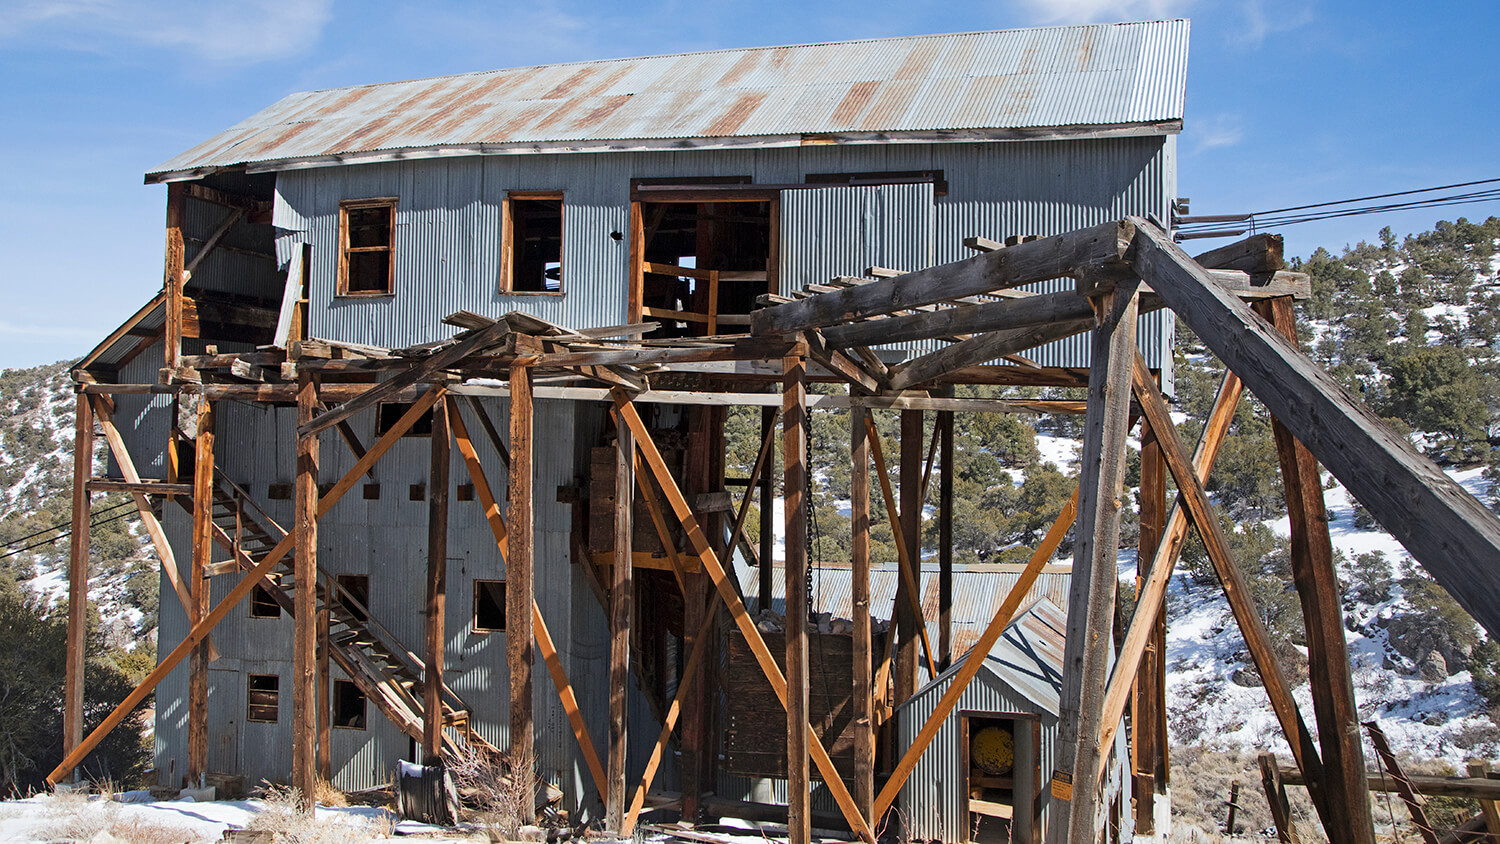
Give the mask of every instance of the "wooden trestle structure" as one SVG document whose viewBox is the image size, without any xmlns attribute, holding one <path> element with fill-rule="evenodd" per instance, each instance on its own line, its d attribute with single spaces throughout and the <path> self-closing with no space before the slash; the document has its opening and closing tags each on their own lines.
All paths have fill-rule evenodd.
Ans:
<svg viewBox="0 0 1500 844">
<path fill-rule="evenodd" d="M 294 783 L 310 796 L 317 771 L 328 766 L 327 659 L 333 658 L 386 714 L 436 756 L 466 731 L 464 706 L 443 685 L 420 680 L 441 675 L 449 442 L 457 447 L 506 565 L 510 725 L 510 758 L 532 758 L 531 668 L 538 650 L 546 663 L 614 832 L 632 832 L 674 730 L 682 730 L 684 816 L 696 819 L 711 771 L 708 652 L 722 618 L 734 624 L 786 712 L 790 839 L 799 844 L 811 838 L 810 780 L 822 778 L 853 835 L 872 843 L 901 788 L 1068 530 L 1075 536 L 1057 759 L 1050 781 L 1049 841 L 1094 841 L 1101 835 L 1100 790 L 1111 742 L 1129 706 L 1138 829 L 1149 832 L 1166 776 L 1164 664 L 1166 586 L 1191 528 L 1202 540 L 1330 841 L 1372 843 L 1373 826 L 1319 472 L 1320 460 L 1494 636 L 1500 627 L 1500 522 L 1298 351 L 1292 301 L 1307 294 L 1307 277 L 1284 271 L 1279 238 L 1259 236 L 1192 259 L 1152 222 L 1133 218 L 1007 247 L 974 238 L 975 256 L 952 264 L 864 282 L 846 279 L 803 296 L 764 298 L 747 335 L 645 341 L 650 323 L 573 331 L 516 312 L 497 320 L 460 312 L 447 320 L 463 330 L 450 341 L 400 353 L 306 340 L 238 354 L 180 355 L 177 336 L 167 336 L 167 377 L 159 384 L 102 383 L 79 370 L 78 433 L 82 455 L 99 424 L 124 478 L 92 481 L 86 458 L 76 465 L 66 759 L 48 777 L 58 783 L 182 660 L 190 660 L 190 776 L 206 766 L 205 671 L 213 628 L 260 583 L 295 615 Z M 942 633 L 936 648 L 925 639 L 918 578 L 924 411 L 950 431 L 954 411 L 1084 413 L 1081 482 L 914 742 L 877 771 L 878 710 L 889 681 L 897 704 L 914 690 L 917 660 L 951 661 L 951 492 L 940 492 Z M 612 636 L 608 725 L 590 733 L 533 596 L 532 402 L 540 397 L 608 402 L 615 426 L 612 493 L 616 506 L 607 583 L 584 547 L 575 550 L 609 616 Z M 407 652 L 371 619 L 349 618 L 316 565 L 318 521 L 429 408 L 433 417 L 426 645 L 423 655 Z M 81 733 L 81 634 L 89 490 L 130 491 L 193 627 L 136 690 L 86 738 Z M 1203 485 L 1246 388 L 1271 410 L 1291 521 L 1293 571 L 1307 629 L 1316 740 L 1279 665 Z M 808 718 L 807 544 L 803 512 L 809 410 L 832 406 L 852 408 L 854 743 L 853 763 L 839 770 Z M 767 491 L 769 446 L 779 414 L 784 451 L 786 649 L 780 662 L 755 624 L 725 555 L 748 541 L 742 505 L 726 542 L 717 512 L 699 510 L 686 489 L 723 488 L 722 406 L 762 405 L 764 442 L 745 496 Z M 684 597 L 685 667 L 641 784 L 626 783 L 625 689 L 631 670 L 632 488 L 644 498 Z M 296 520 L 289 532 L 275 525 L 214 469 L 213 407 L 224 399 L 297 406 Z M 1136 350 L 1136 316 L 1165 306 L 1174 311 L 1229 368 L 1195 449 L 1181 440 L 1156 379 Z M 111 418 L 112 393 L 197 394 L 199 413 L 192 478 L 141 479 Z M 893 520 L 901 567 L 892 662 L 873 671 L 869 608 L 870 463 Z M 1116 653 L 1112 634 L 1126 437 L 1139 420 L 1142 451 L 1141 560 L 1137 610 Z M 648 401 L 697 406 L 693 447 L 710 453 L 674 475 L 639 410 Z M 989 362 L 1092 330 L 1092 364 L 1085 372 Z M 174 497 L 194 513 L 192 565 L 183 583 L 149 497 Z M 1085 387 L 1086 403 L 951 398 L 954 383 Z M 336 427 L 357 456 L 355 466 L 331 487 L 318 488 L 318 435 Z M 902 411 L 899 506 L 870 418 L 879 409 Z M 404 416 L 366 450 L 346 420 L 384 401 L 414 402 Z M 508 511 L 503 513 L 465 419 L 465 407 L 506 463 Z M 242 580 L 212 607 L 204 585 L 215 543 L 229 552 Z M 948 346 L 890 366 L 869 349 L 878 343 L 941 338 Z M 509 447 L 473 396 L 509 396 Z M 1076 290 L 1038 295 L 1018 288 L 1060 276 L 1077 279 Z M 809 395 L 808 381 L 846 384 L 847 395 Z M 940 477 L 946 490 L 952 434 L 943 440 Z M 674 519 L 687 542 L 680 554 L 666 531 Z M 764 559 L 760 596 L 770 595 L 770 560 Z M 697 389 L 653 389 L 666 379 Z M 1167 476 L 1180 492 L 1168 508 Z"/>
</svg>

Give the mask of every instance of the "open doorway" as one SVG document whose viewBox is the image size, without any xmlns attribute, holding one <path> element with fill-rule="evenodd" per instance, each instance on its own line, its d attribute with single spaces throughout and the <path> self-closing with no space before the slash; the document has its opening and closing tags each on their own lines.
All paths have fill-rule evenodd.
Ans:
<svg viewBox="0 0 1500 844">
<path fill-rule="evenodd" d="M 704 188 L 637 186 L 633 211 L 631 319 L 658 321 L 662 326 L 649 337 L 701 336 L 745 333 L 758 295 L 777 291 L 778 193 L 739 185 Z"/>
<path fill-rule="evenodd" d="M 965 840 L 982 844 L 1007 844 L 1039 841 L 1040 825 L 1036 823 L 1038 786 L 1040 782 L 1040 723 L 1032 716 L 1012 713 L 965 712 L 961 714 L 961 754 L 963 797 L 968 825 Z"/>
</svg>

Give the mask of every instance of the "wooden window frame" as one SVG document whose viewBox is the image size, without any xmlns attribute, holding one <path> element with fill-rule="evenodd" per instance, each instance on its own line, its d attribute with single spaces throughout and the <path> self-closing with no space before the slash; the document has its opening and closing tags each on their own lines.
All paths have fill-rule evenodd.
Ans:
<svg viewBox="0 0 1500 844">
<path fill-rule="evenodd" d="M 351 680 L 334 679 L 331 684 L 331 703 L 330 723 L 333 729 L 342 729 L 363 731 L 368 728 L 369 710 L 369 703 L 368 696 Z M 350 723 L 340 723 L 340 706 L 342 702 L 342 689 L 351 688 L 359 695 L 362 709 L 357 725 Z"/>
<path fill-rule="evenodd" d="M 270 591 L 263 586 L 259 584 L 252 588 L 249 604 L 250 617 L 258 619 L 279 619 L 282 615 L 281 607 L 275 600 Z"/>
<path fill-rule="evenodd" d="M 369 198 L 342 200 L 339 204 L 338 258 L 336 296 L 342 298 L 386 298 L 394 296 L 394 265 L 395 214 L 398 203 L 398 197 L 373 197 Z M 349 211 L 386 207 L 390 218 L 388 228 L 390 242 L 384 247 L 350 247 Z M 349 253 L 354 252 L 376 252 L 383 251 L 388 254 L 386 288 L 382 291 L 350 291 L 349 286 Z"/>
<path fill-rule="evenodd" d="M 506 587 L 506 580 L 502 578 L 474 578 L 472 581 L 473 600 L 470 629 L 473 634 L 484 635 L 506 632 L 506 627 L 494 628 L 479 626 L 479 604 L 481 596 L 481 584 L 492 583 L 497 583 L 501 585 L 502 593 L 502 599 L 499 603 L 500 610 L 503 615 L 506 609 L 504 591 Z M 503 621 L 508 627 L 508 618 Z"/>
<path fill-rule="evenodd" d="M 280 704 L 279 685 L 280 675 L 272 673 L 251 673 L 247 675 L 246 688 L 246 721 L 250 723 L 279 723 Z M 268 690 L 258 690 L 253 688 L 254 683 L 257 678 L 270 678 L 276 681 L 275 696 L 276 717 L 271 719 L 256 717 L 257 706 L 250 697 L 257 692 L 264 693 Z"/>
<path fill-rule="evenodd" d="M 514 201 L 556 200 L 562 204 L 559 232 L 560 239 L 565 243 L 565 216 L 566 202 L 563 190 L 541 191 L 508 191 L 501 205 L 500 260 L 498 293 L 511 296 L 536 296 L 559 297 L 566 295 L 566 268 L 562 266 L 563 251 L 561 243 L 559 249 L 559 263 L 561 270 L 558 290 L 514 290 L 514 233 L 512 205 Z"/>
</svg>

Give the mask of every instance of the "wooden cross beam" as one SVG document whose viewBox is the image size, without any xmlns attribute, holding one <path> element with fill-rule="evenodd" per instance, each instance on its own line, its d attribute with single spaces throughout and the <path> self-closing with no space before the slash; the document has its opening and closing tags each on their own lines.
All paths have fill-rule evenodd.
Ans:
<svg viewBox="0 0 1500 844">
<path fill-rule="evenodd" d="M 875 428 L 872 416 L 867 414 L 865 419 L 867 428 L 871 455 L 880 485 L 898 554 L 898 566 L 913 615 L 928 664 L 931 678 L 937 676 L 936 660 L 926 630 L 926 624 L 921 605 L 921 591 L 915 575 L 915 566 L 905 539 L 889 477 L 878 432 Z"/>
<path fill-rule="evenodd" d="M 1134 235 L 1134 225 L 1125 221 L 1112 221 L 1088 229 L 1026 243 L 951 263 L 755 311 L 751 318 L 752 334 L 761 336 L 782 335 L 816 327 L 830 326 L 916 306 L 931 304 L 958 297 L 976 295 L 1068 275 L 1082 268 L 1123 264 Z"/>
<path fill-rule="evenodd" d="M 158 662 L 157 666 L 89 735 L 48 774 L 47 781 L 54 785 L 80 764 L 116 726 L 123 721 L 192 650 L 292 550 L 296 540 L 296 532 L 287 534 L 203 619 L 195 624 L 181 642 Z M 365 457 L 358 461 L 328 493 L 320 497 L 318 515 L 324 515 L 357 483 L 368 467 L 385 454 L 442 395 L 442 388 L 434 387 L 420 399 L 378 440 Z"/>
<path fill-rule="evenodd" d="M 509 324 L 502 320 L 484 328 L 472 332 L 457 342 L 433 354 L 358 396 L 321 414 L 298 428 L 299 435 L 309 435 L 324 430 L 362 410 L 373 407 L 406 387 L 414 385 L 458 362 L 469 355 L 494 344 L 510 332 Z"/>
<path fill-rule="evenodd" d="M 1139 233 L 1133 263 L 1139 273 L 1203 341 L 1376 518 L 1493 637 L 1500 634 L 1500 520 L 1486 508 L 1277 331 L 1214 280 L 1159 229 L 1143 220 L 1134 220 Z"/>
<path fill-rule="evenodd" d="M 784 706 L 787 699 L 786 680 L 740 598 L 731 585 L 723 567 L 703 532 L 644 424 L 627 395 L 616 390 L 615 399 L 616 410 L 635 435 L 636 445 L 681 523 L 693 548 L 750 647 L 769 683 Z M 868 823 L 860 814 L 830 757 L 811 725 L 806 727 L 810 755 L 852 829 L 865 841 L 874 844 L 874 836 Z"/>
</svg>

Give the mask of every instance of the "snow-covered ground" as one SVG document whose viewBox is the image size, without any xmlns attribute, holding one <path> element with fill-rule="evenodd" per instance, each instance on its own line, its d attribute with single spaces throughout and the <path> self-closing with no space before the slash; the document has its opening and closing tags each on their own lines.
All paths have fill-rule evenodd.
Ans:
<svg viewBox="0 0 1500 844">
<path fill-rule="evenodd" d="M 1224 749 L 1239 747 L 1287 751 L 1262 687 L 1238 685 L 1232 679 L 1245 665 L 1241 658 L 1245 647 L 1217 586 L 1197 584 L 1180 570 L 1172 580 L 1169 597 L 1167 696 L 1174 739 Z M 1428 682 L 1387 643 L 1384 631 L 1369 622 L 1393 614 L 1403 599 L 1398 585 L 1388 600 L 1376 605 L 1346 604 L 1346 635 L 1361 720 L 1376 719 L 1401 755 L 1444 761 L 1457 767 L 1477 756 L 1493 758 L 1499 752 L 1500 732 L 1489 719 L 1467 671 L 1459 671 L 1438 682 Z M 1413 572 L 1415 564 L 1402 546 L 1381 529 L 1361 530 L 1354 526 L 1353 504 L 1346 490 L 1337 484 L 1325 492 L 1333 544 L 1350 562 L 1359 554 L 1382 552 L 1391 563 L 1396 579 Z M 1479 468 L 1449 474 L 1476 497 L 1487 491 Z M 1305 714 L 1312 713 L 1309 686 L 1302 684 L 1293 692 Z M 1279 536 L 1289 535 L 1286 517 L 1266 522 Z"/>
<path fill-rule="evenodd" d="M 261 800 L 209 802 L 160 801 L 140 803 L 122 803 L 70 795 L 42 795 L 25 799 L 0 802 L 0 841 L 41 841 L 88 840 L 101 831 L 115 836 L 109 839 L 208 842 L 220 840 L 226 829 L 246 829 L 257 815 L 268 810 L 268 804 Z M 378 840 L 402 833 L 432 831 L 436 828 L 398 821 L 388 810 L 370 807 L 319 808 L 315 811 L 318 823 L 341 826 L 351 839 Z M 166 838 L 166 832 L 180 830 L 181 838 Z"/>
</svg>

